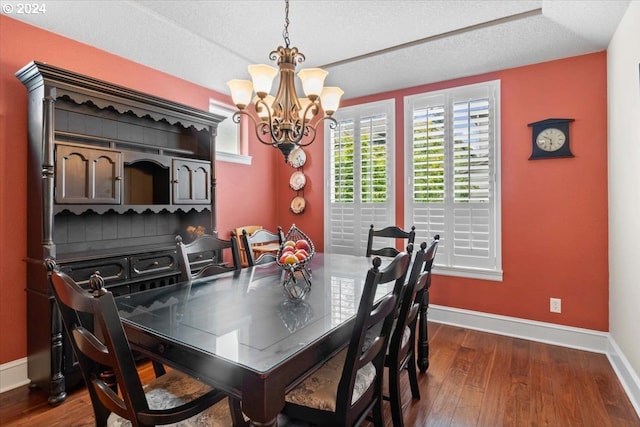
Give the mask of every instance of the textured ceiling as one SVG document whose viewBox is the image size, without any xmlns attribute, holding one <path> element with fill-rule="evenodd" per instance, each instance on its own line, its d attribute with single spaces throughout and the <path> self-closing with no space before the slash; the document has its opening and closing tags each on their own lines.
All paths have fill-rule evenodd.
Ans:
<svg viewBox="0 0 640 427">
<path fill-rule="evenodd" d="M 307 59 L 300 67 L 324 66 L 330 73 L 325 84 L 341 86 L 349 98 L 604 50 L 605 50 L 630 0 L 578 1 L 552 0 L 523 1 L 507 0 L 414 0 L 353 0 L 347 1 L 291 0 L 289 34 L 292 46 L 297 46 Z M 268 54 L 283 42 L 284 0 L 224 1 L 154 0 L 108 1 L 46 0 L 46 14 L 11 14 L 12 17 L 224 93 L 229 93 L 225 83 L 232 78 L 248 78 L 247 65 L 253 63 L 269 63 Z M 26 3 L 2 0 L 2 4 Z"/>
</svg>

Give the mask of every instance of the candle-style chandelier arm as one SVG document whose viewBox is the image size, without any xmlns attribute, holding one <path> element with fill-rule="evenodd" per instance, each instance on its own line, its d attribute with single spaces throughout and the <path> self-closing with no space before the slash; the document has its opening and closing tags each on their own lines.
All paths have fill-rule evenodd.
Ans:
<svg viewBox="0 0 640 427">
<path fill-rule="evenodd" d="M 263 139 L 263 136 L 261 136 L 260 127 L 268 127 L 268 123 L 264 122 L 265 121 L 258 122 L 253 115 L 245 110 L 238 110 L 233 114 L 232 119 L 234 123 L 239 124 L 241 120 L 241 116 L 243 115 L 250 118 L 253 122 L 257 138 L 262 144 L 274 146 L 275 144 L 271 142 L 271 138 L 268 140 Z M 268 132 L 262 131 L 263 135 L 270 133 Z"/>
<path fill-rule="evenodd" d="M 306 136 L 312 135 L 312 137 L 308 139 L 306 143 L 300 141 L 296 144 L 303 147 L 310 145 L 314 142 L 316 136 L 317 128 L 324 120 L 328 120 L 330 129 L 336 129 L 337 125 L 337 121 L 333 117 L 325 116 L 320 119 L 314 125 L 308 124 L 310 123 L 305 124 L 303 133 L 305 137 Z"/>
</svg>

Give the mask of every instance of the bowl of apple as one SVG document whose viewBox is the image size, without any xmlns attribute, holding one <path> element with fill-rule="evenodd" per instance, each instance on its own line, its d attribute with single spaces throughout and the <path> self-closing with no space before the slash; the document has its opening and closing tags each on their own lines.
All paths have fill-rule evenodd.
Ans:
<svg viewBox="0 0 640 427">
<path fill-rule="evenodd" d="M 278 253 L 277 264 L 282 267 L 288 270 L 292 268 L 297 269 L 301 268 L 310 262 L 315 252 L 315 248 L 313 243 L 310 238 L 293 224 L 286 235 Z"/>
<path fill-rule="evenodd" d="M 310 238 L 293 224 L 285 236 L 284 240 L 279 250 L 276 263 L 280 266 L 285 273 L 284 278 L 283 285 L 288 296 L 293 299 L 300 299 L 309 292 L 311 285 L 311 272 L 309 264 L 315 253 L 315 248 Z"/>
</svg>

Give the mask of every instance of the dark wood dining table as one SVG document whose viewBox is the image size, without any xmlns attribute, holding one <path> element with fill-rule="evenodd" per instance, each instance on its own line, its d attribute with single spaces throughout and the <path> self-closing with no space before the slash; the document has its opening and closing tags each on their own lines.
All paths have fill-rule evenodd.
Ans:
<svg viewBox="0 0 640 427">
<path fill-rule="evenodd" d="M 116 301 L 128 339 L 135 350 L 191 375 L 241 400 L 243 411 L 254 426 L 276 425 L 277 416 L 284 406 L 285 393 L 304 375 L 319 366 L 348 343 L 367 270 L 371 265 L 371 258 L 346 255 L 316 253 L 309 265 L 311 273 L 311 289 L 302 300 L 293 300 L 283 291 L 284 272 L 275 263 L 255 266 L 202 279 L 118 297 Z M 389 285 L 379 287 L 378 299 L 393 290 Z"/>
</svg>

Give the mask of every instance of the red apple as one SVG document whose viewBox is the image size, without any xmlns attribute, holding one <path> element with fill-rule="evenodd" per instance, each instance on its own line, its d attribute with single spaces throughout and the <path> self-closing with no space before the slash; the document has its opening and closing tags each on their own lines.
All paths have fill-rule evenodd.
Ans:
<svg viewBox="0 0 640 427">
<path fill-rule="evenodd" d="M 289 252 L 295 252 L 295 248 L 292 246 L 286 246 L 282 249 L 281 254 L 285 254 Z"/>
<path fill-rule="evenodd" d="M 286 262 L 286 258 L 288 257 L 289 253 L 283 253 L 279 259 L 279 263 L 281 264 L 285 264 Z"/>
<path fill-rule="evenodd" d="M 306 240 L 300 239 L 295 242 L 295 247 L 298 249 L 303 249 L 308 252 L 309 250 L 310 252 L 310 246 L 308 242 Z"/>
<path fill-rule="evenodd" d="M 302 256 L 303 258 L 307 258 L 309 255 L 307 251 L 303 249 L 298 249 L 294 254 L 298 257 Z"/>
</svg>

